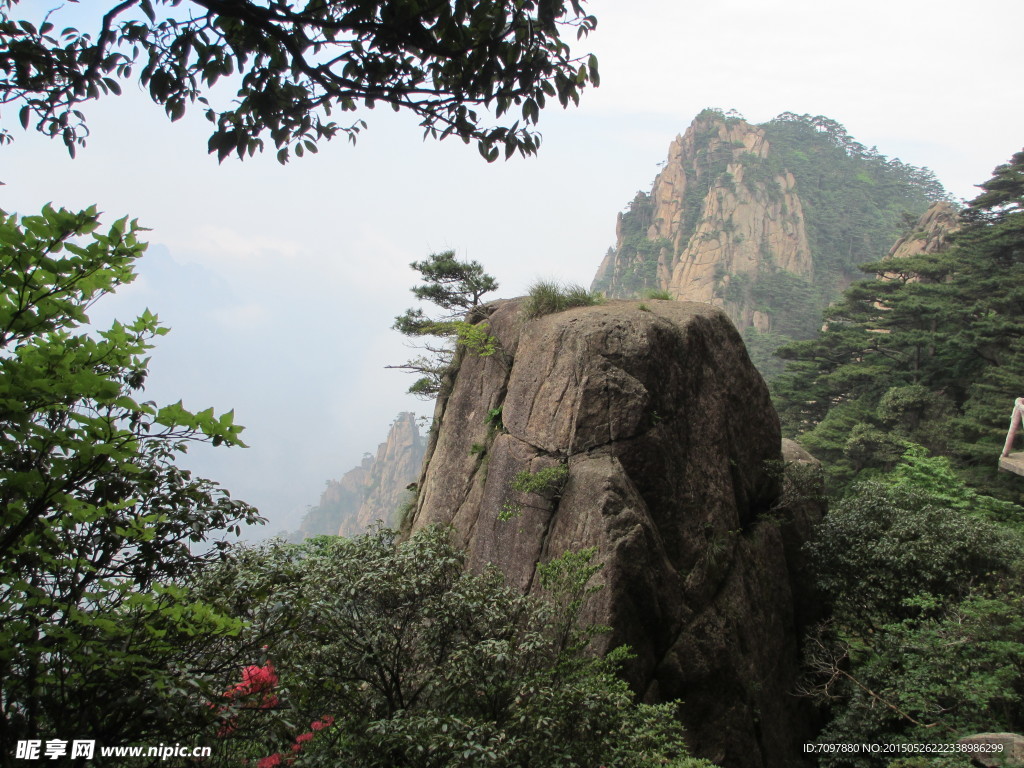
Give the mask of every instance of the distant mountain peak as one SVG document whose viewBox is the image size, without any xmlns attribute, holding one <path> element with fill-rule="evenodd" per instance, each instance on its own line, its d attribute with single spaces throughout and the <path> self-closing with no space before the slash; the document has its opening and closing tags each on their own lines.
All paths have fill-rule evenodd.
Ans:
<svg viewBox="0 0 1024 768">
<path fill-rule="evenodd" d="M 398 525 L 398 511 L 407 498 L 407 485 L 417 480 L 426 447 L 425 439 L 420 435 L 415 414 L 411 412 L 401 412 L 392 424 L 385 441 L 380 444 L 375 455 L 366 454 L 358 466 L 351 469 L 338 480 L 329 480 L 317 506 L 310 509 L 301 522 L 299 530 L 290 537 L 294 542 L 319 535 L 336 535 L 353 536 L 365 532 L 378 520 L 391 528 Z"/>
<path fill-rule="evenodd" d="M 593 280 L 593 288 L 616 298 L 642 297 L 648 291 L 668 292 L 673 298 L 706 302 L 723 308 L 744 334 L 756 362 L 764 373 L 773 349 L 790 339 L 810 337 L 820 326 L 820 311 L 859 275 L 857 265 L 885 257 L 908 217 L 916 220 L 933 201 L 948 197 L 930 171 L 891 160 L 855 141 L 838 122 L 824 117 L 785 113 L 763 125 L 752 125 L 736 115 L 708 109 L 700 113 L 686 131 L 671 142 L 668 155 L 649 192 L 639 192 L 616 222 L 616 245 L 608 251 Z"/>
</svg>

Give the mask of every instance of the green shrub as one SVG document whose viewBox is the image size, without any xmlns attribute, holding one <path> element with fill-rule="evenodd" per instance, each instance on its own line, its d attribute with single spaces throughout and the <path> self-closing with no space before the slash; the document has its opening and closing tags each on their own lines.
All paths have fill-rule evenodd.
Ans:
<svg viewBox="0 0 1024 768">
<path fill-rule="evenodd" d="M 592 292 L 577 284 L 568 284 L 563 289 L 565 308 L 581 306 L 589 306 L 602 303 L 604 299 L 603 295 L 596 292 Z"/>
<path fill-rule="evenodd" d="M 980 518 L 968 511 L 952 508 L 945 500 L 910 484 L 890 485 L 877 482 L 863 482 L 831 509 L 807 548 L 815 567 L 818 585 L 832 600 L 835 616 L 847 626 L 865 632 L 883 623 L 919 616 L 920 610 L 906 601 L 921 593 L 960 600 L 970 589 L 1010 571 L 1022 557 L 1021 540 L 1009 530 Z"/>
<path fill-rule="evenodd" d="M 529 318 L 538 317 L 564 310 L 562 290 L 557 283 L 545 281 L 538 281 L 531 286 L 526 299 L 523 304 L 522 311 L 525 316 Z"/>
<path fill-rule="evenodd" d="M 521 493 L 528 493 L 537 494 L 550 499 L 558 498 L 561 494 L 568 479 L 569 470 L 567 465 L 562 463 L 542 469 L 536 472 L 525 470 L 517 474 L 510 484 L 511 490 Z M 498 516 L 499 520 L 506 521 L 519 515 L 523 504 L 510 500 L 506 500 Z"/>
<path fill-rule="evenodd" d="M 466 348 L 470 354 L 481 357 L 492 356 L 498 349 L 498 343 L 496 338 L 490 334 L 490 327 L 486 321 L 474 324 L 464 321 L 454 321 L 453 325 L 455 329 L 457 345 Z"/>
<path fill-rule="evenodd" d="M 923 446 L 910 444 L 894 469 L 882 478 L 882 482 L 893 487 L 927 493 L 935 503 L 950 509 L 983 517 L 992 522 L 999 522 L 1020 528 L 1024 527 L 1024 510 L 1019 505 L 979 493 L 964 483 L 957 474 L 950 459 L 944 456 L 931 456 Z"/>
<path fill-rule="evenodd" d="M 500 405 L 493 409 L 490 409 L 487 413 L 486 421 L 489 426 L 499 431 L 504 430 L 504 427 L 502 419 L 503 406 Z"/>
<path fill-rule="evenodd" d="M 604 298 L 600 293 L 590 291 L 576 284 L 563 285 L 556 282 L 539 280 L 532 285 L 522 305 L 522 313 L 528 320 L 563 311 L 573 307 L 588 306 L 603 303 Z"/>
<path fill-rule="evenodd" d="M 650 300 L 663 300 L 670 301 L 675 299 L 669 291 L 655 289 L 646 291 L 642 294 L 642 298 Z"/>
<path fill-rule="evenodd" d="M 594 552 L 569 553 L 537 569 L 547 599 L 530 598 L 508 587 L 495 569 L 472 575 L 464 570 L 464 551 L 450 542 L 447 531 L 434 527 L 418 532 L 402 543 L 387 529 L 352 539 L 321 537 L 296 545 L 271 544 L 233 554 L 210 575 L 208 590 L 250 623 L 233 654 L 238 659 L 265 645 L 281 682 L 274 692 L 281 702 L 275 709 L 242 709 L 235 723 L 242 740 L 219 739 L 236 753 L 291 756 L 293 744 L 300 744 L 299 765 L 310 767 L 351 765 L 366 768 L 465 766 L 504 768 L 533 766 L 642 768 L 669 765 L 688 756 L 672 704 L 640 705 L 615 671 L 628 654 L 620 647 L 601 659 L 585 651 L 597 630 L 578 621 L 596 568 L 590 561 Z M 330 725 L 302 734 L 308 723 L 328 720 Z M 217 765 L 243 764 L 238 758 Z"/>
<path fill-rule="evenodd" d="M 952 470 L 945 461 L 928 459 L 919 448 L 909 451 L 909 463 L 880 482 L 861 482 L 828 513 L 808 549 L 818 587 L 832 606 L 832 620 L 815 631 L 806 642 L 809 675 L 806 690 L 830 706 L 831 719 L 817 739 L 822 743 L 950 743 L 968 733 L 982 731 L 1019 731 L 1024 725 L 1024 594 L 1021 576 L 1024 559 L 1024 539 L 1013 527 L 988 520 L 985 498 L 951 480 Z M 884 766 L 892 756 L 829 752 L 820 755 L 820 765 L 830 768 Z M 966 755 L 947 765 L 968 766 Z M 935 487 L 937 477 L 946 481 Z"/>
<path fill-rule="evenodd" d="M 561 493 L 568 478 L 568 466 L 564 464 L 558 464 L 534 472 L 524 471 L 517 474 L 511 485 L 513 489 L 521 492 L 557 495 Z"/>
</svg>

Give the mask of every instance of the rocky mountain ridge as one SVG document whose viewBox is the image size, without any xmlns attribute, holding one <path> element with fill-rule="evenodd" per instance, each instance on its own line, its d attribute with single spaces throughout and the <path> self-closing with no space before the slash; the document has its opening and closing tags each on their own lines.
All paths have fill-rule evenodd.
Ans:
<svg viewBox="0 0 1024 768">
<path fill-rule="evenodd" d="M 916 223 L 913 228 L 895 242 L 886 257 L 888 259 L 908 258 L 916 255 L 938 253 L 948 248 L 950 238 L 960 227 L 959 210 L 949 202 L 936 202 L 929 207 Z"/>
<path fill-rule="evenodd" d="M 398 512 L 408 498 L 407 488 L 418 476 L 426 447 L 426 442 L 419 432 L 414 412 L 402 412 L 392 424 L 385 441 L 379 444 L 376 455 L 365 455 L 359 466 L 352 468 L 338 480 L 329 480 L 318 504 L 305 515 L 297 532 L 289 536 L 290 540 L 299 541 L 318 535 L 332 535 L 353 536 L 364 532 L 377 521 L 382 521 L 386 526 L 397 527 L 399 520 Z"/>
<path fill-rule="evenodd" d="M 760 126 L 715 110 L 705 110 L 672 142 L 663 167 L 648 192 L 639 192 L 626 210 L 617 216 L 615 246 L 607 251 L 591 287 L 615 298 L 641 297 L 647 291 L 664 292 L 677 299 L 707 302 L 722 308 L 739 328 L 757 365 L 765 375 L 773 375 L 772 351 L 789 340 L 811 337 L 820 327 L 820 312 L 859 274 L 859 264 L 883 258 L 903 231 L 907 217 L 918 218 L 930 204 L 947 196 L 930 171 L 892 160 L 854 141 L 840 124 L 826 118 L 784 114 Z"/>
<path fill-rule="evenodd" d="M 613 296 L 625 297 L 637 286 L 636 273 L 644 274 L 643 288 L 668 291 L 674 298 L 711 303 L 724 308 L 739 327 L 755 326 L 768 331 L 771 319 L 742 297 L 730 295 L 729 286 L 740 275 L 754 275 L 768 266 L 810 279 L 813 271 L 803 208 L 793 175 L 787 171 L 767 176 L 752 169 L 768 157 L 769 145 L 762 130 L 741 120 L 727 121 L 711 113 L 697 118 L 684 134 L 672 140 L 665 166 L 655 179 L 647 203 L 649 223 L 641 236 L 656 247 L 639 245 L 630 223 L 619 213 L 616 226 L 617 246 L 604 257 L 593 286 Z"/>
</svg>

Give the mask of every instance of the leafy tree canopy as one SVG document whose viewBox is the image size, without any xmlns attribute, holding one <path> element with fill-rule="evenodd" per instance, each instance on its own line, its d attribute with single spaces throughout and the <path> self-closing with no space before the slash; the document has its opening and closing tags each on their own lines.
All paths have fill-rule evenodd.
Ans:
<svg viewBox="0 0 1024 768">
<path fill-rule="evenodd" d="M 907 474 L 890 481 L 869 481 L 856 485 L 851 493 L 830 510 L 807 549 L 814 562 L 819 587 L 832 598 L 834 617 L 848 629 L 865 636 L 884 624 L 920 615 L 920 608 L 907 601 L 921 594 L 959 600 L 973 589 L 1011 573 L 1024 559 L 1024 541 L 1012 529 L 981 519 L 971 512 L 957 509 L 926 485 L 907 481 Z M 965 494 L 970 492 L 949 472 L 941 474 L 949 483 L 937 489 L 940 493 L 955 489 Z"/>
<path fill-rule="evenodd" d="M 430 768 L 465 765 L 516 768 L 527 766 L 619 766 L 623 768 L 668 765 L 706 768 L 709 764 L 687 758 L 673 705 L 637 705 L 627 685 L 613 674 L 622 651 L 600 658 L 585 652 L 597 628 L 581 625 L 579 618 L 596 568 L 589 562 L 594 552 L 572 553 L 537 568 L 548 598 L 542 602 L 509 588 L 495 570 L 473 575 L 464 569 L 464 553 L 449 541 L 448 531 L 434 527 L 417 532 L 403 542 L 387 529 L 352 539 L 320 537 L 294 546 L 275 541 L 256 549 L 238 549 L 209 573 L 201 595 L 249 624 L 239 638 L 222 646 L 246 645 L 254 657 L 264 645 L 280 678 L 281 701 L 277 708 L 243 710 L 224 742 L 225 765 L 239 765 L 238 757 L 254 757 L 292 754 L 292 743 L 302 746 L 302 765 Z M 304 737 L 295 727 L 327 719 L 332 723 Z"/>
<path fill-rule="evenodd" d="M 0 105 L 17 110 L 21 125 L 61 139 L 72 154 L 88 135 L 82 103 L 121 91 L 122 83 L 136 77 L 173 121 L 182 117 L 189 106 L 198 103 L 214 126 L 208 149 L 221 160 L 235 152 L 240 158 L 263 149 L 267 139 L 277 148 L 279 161 L 316 149 L 316 142 L 343 133 L 353 140 L 366 122 L 338 125 L 329 116 L 382 104 L 417 115 L 426 136 L 474 141 L 485 158 L 535 153 L 541 140 L 534 127 L 549 98 L 564 106 L 577 102 L 587 84 L 598 85 L 597 60 L 592 56 L 575 57 L 561 35 L 573 29 L 580 38 L 596 27 L 596 19 L 584 11 L 584 0 L 315 0 L 309 3 L 286 0 L 127 0 L 107 4 L 94 32 L 62 26 L 60 6 L 36 21 L 14 17 L 18 0 L 0 0 Z M 221 80 L 237 89 L 237 98 L 228 105 L 213 104 L 208 97 Z M 516 112 L 516 119 L 489 126 L 489 112 L 499 119 Z"/>
<path fill-rule="evenodd" d="M 498 289 L 498 283 L 492 276 L 484 272 L 481 263 L 474 261 L 463 262 L 456 259 L 454 250 L 440 253 L 432 254 L 425 260 L 411 263 L 410 267 L 420 273 L 424 284 L 409 289 L 417 299 L 428 301 L 449 312 L 444 317 L 433 320 L 427 319 L 421 310 L 410 309 L 403 315 L 397 318 L 394 327 L 405 335 L 432 333 L 437 325 L 452 320 L 478 305 L 484 295 Z"/>
<path fill-rule="evenodd" d="M 1019 731 L 1024 725 L 1024 642 L 1024 592 L 1021 578 L 1024 548 L 1019 509 L 1013 510 L 1013 524 L 996 522 L 977 510 L 1011 512 L 1005 504 L 976 494 L 954 475 L 947 462 L 925 458 L 921 449 L 913 449 L 904 470 L 876 481 L 860 482 L 831 510 L 808 548 L 818 587 L 832 605 L 832 620 L 807 638 L 809 679 L 805 690 L 831 706 L 831 718 L 818 740 L 827 743 L 948 744 L 973 733 L 988 731 Z M 895 755 L 835 750 L 821 755 L 822 765 L 867 767 L 889 765 Z M 945 765 L 967 768 L 969 755 L 944 755 Z"/>
<path fill-rule="evenodd" d="M 46 207 L 39 216 L 0 215 L 0 616 L 0 764 L 13 758 L 15 740 L 40 738 L 39 734 L 88 734 L 102 743 L 128 743 L 148 736 L 173 738 L 180 713 L 195 709 L 195 698 L 186 692 L 198 639 L 238 632 L 239 624 L 194 601 L 185 590 L 199 563 L 217 556 L 208 540 L 218 532 L 261 520 L 254 509 L 173 463 L 191 442 L 242 445 L 231 413 L 190 412 L 180 403 L 160 407 L 137 397 L 145 382 L 151 340 L 165 331 L 149 311 L 130 324 L 117 323 L 94 335 L 80 331 L 91 303 L 134 277 L 131 264 L 143 251 L 137 224 L 123 219 L 101 231 L 95 209 L 75 213 Z"/>
</svg>

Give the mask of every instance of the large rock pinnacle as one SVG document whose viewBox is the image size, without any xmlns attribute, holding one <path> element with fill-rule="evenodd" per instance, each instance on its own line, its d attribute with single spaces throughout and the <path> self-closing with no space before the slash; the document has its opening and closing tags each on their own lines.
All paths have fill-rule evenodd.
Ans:
<svg viewBox="0 0 1024 768">
<path fill-rule="evenodd" d="M 604 587 L 591 601 L 589 618 L 612 627 L 608 645 L 629 644 L 637 656 L 627 671 L 636 690 L 648 701 L 683 700 L 682 717 L 695 752 L 730 767 L 781 766 L 795 756 L 806 727 L 805 711 L 791 692 L 797 678 L 799 626 L 793 598 L 799 543 L 808 531 L 813 511 L 788 512 L 780 506 L 780 429 L 763 380 L 751 364 L 738 333 L 724 313 L 703 303 L 615 301 L 524 321 L 517 300 L 490 304 L 483 310 L 502 351 L 490 357 L 464 356 L 447 395 L 441 398 L 412 527 L 449 523 L 467 549 L 471 568 L 494 564 L 523 591 L 534 591 L 536 565 L 569 550 L 596 547 Z M 529 495 L 511 489 L 517 473 L 565 464 L 569 477 L 561 490 Z"/>
</svg>

